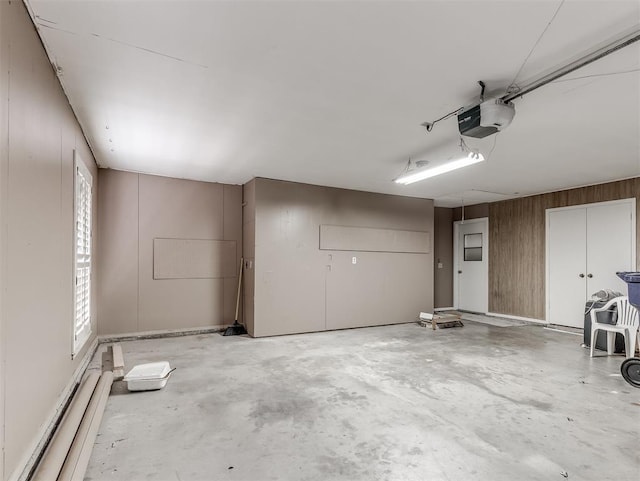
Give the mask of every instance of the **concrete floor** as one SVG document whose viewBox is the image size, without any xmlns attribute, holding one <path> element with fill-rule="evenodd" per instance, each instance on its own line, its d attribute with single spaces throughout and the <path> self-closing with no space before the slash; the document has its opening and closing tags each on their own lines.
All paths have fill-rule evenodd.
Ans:
<svg viewBox="0 0 640 481">
<path fill-rule="evenodd" d="M 163 391 L 131 393 L 114 384 L 87 473 L 86 480 L 417 480 L 486 481 L 565 480 L 640 480 L 640 391 L 626 384 L 618 373 L 622 356 L 590 358 L 587 350 L 580 347 L 581 337 L 546 330 L 538 326 L 500 327 L 466 321 L 465 327 L 434 331 L 411 324 L 259 339 L 213 334 L 122 343 L 127 370 L 139 363 L 167 360 L 177 369 Z"/>
</svg>

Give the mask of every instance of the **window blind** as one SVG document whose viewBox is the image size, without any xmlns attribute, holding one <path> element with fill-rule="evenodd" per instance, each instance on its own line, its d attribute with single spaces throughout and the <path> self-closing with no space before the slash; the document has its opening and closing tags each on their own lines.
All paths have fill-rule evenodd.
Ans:
<svg viewBox="0 0 640 481">
<path fill-rule="evenodd" d="M 74 302 L 75 312 L 73 348 L 73 355 L 78 353 L 90 335 L 91 329 L 91 236 L 92 210 L 92 176 L 81 161 L 76 161 L 75 198 L 75 289 Z"/>
</svg>

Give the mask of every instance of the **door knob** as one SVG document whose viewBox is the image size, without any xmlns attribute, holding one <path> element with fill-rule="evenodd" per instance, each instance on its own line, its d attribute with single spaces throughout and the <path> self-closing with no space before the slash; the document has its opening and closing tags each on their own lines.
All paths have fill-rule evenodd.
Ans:
<svg viewBox="0 0 640 481">
<path fill-rule="evenodd" d="M 593 278 L 593 276 L 591 273 L 586 276 L 589 278 Z"/>
<path fill-rule="evenodd" d="M 462 272 L 462 270 L 458 270 L 458 274 L 461 274 Z"/>
<path fill-rule="evenodd" d="M 579 275 L 580 278 L 584 278 L 586 276 L 582 273 L 580 274 Z"/>
</svg>

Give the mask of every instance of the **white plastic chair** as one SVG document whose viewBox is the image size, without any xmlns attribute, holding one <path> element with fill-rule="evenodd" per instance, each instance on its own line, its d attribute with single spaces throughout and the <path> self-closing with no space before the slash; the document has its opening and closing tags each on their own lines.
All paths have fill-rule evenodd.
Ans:
<svg viewBox="0 0 640 481">
<path fill-rule="evenodd" d="M 591 321 L 591 335 L 590 356 L 593 358 L 596 341 L 597 332 L 601 330 L 607 331 L 607 354 L 611 356 L 614 352 L 614 346 L 616 333 L 623 334 L 625 341 L 625 354 L 627 358 L 634 356 L 635 352 L 637 333 L 640 322 L 640 316 L 637 309 L 630 304 L 627 296 L 622 296 L 612 299 L 603 306 L 599 308 L 594 308 L 590 311 Z M 597 322 L 597 312 L 608 310 L 615 304 L 617 308 L 617 322 L 615 325 Z"/>
</svg>

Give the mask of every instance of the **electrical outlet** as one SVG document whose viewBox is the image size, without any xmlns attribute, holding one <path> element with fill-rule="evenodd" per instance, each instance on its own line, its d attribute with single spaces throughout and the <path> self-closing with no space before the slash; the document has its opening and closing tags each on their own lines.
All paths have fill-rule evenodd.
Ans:
<svg viewBox="0 0 640 481">
<path fill-rule="evenodd" d="M 352 264 L 355 264 L 353 265 L 357 264 L 357 257 L 353 256 L 355 257 L 352 257 Z"/>
<path fill-rule="evenodd" d="M 439 262 L 437 265 L 438 270 L 439 269 L 442 269 L 443 267 L 443 263 Z"/>
</svg>

